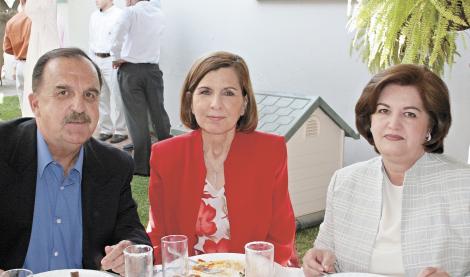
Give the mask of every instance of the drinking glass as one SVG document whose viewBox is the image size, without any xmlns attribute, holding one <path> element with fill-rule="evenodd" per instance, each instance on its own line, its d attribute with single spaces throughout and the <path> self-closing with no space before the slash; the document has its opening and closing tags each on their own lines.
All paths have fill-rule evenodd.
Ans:
<svg viewBox="0 0 470 277">
<path fill-rule="evenodd" d="M 0 272 L 0 277 L 26 277 L 31 276 L 33 275 L 32 271 L 31 271 L 27 269 L 11 269 L 1 273 Z"/>
<path fill-rule="evenodd" d="M 184 235 L 170 235 L 162 238 L 161 241 L 162 261 L 163 277 L 170 277 L 185 276 L 189 273 L 188 258 L 188 252 L 187 237 Z"/>
<path fill-rule="evenodd" d="M 153 250 L 151 246 L 145 245 L 130 245 L 124 249 L 125 275 L 127 277 L 153 277 Z"/>
<path fill-rule="evenodd" d="M 246 262 L 245 275 L 247 277 L 272 277 L 274 274 L 274 247 L 272 243 L 261 241 L 256 241 L 245 244 L 245 264 Z"/>
</svg>

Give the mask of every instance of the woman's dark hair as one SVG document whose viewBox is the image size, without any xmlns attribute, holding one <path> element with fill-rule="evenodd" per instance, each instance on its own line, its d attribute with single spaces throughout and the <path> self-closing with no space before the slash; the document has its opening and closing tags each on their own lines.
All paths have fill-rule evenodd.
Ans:
<svg viewBox="0 0 470 277">
<path fill-rule="evenodd" d="M 375 75 L 368 83 L 365 87 L 355 107 L 356 122 L 356 126 L 360 134 L 378 151 L 375 145 L 371 131 L 371 115 L 375 113 L 377 102 L 381 93 L 387 85 L 394 84 L 404 86 L 414 86 L 418 91 L 426 112 L 430 119 L 429 126 L 431 133 L 431 140 L 423 143 L 424 151 L 431 153 L 442 153 L 444 149 L 443 143 L 446 136 L 451 125 L 451 114 L 448 88 L 441 78 L 424 66 L 408 64 L 401 64 L 389 68 Z"/>
</svg>

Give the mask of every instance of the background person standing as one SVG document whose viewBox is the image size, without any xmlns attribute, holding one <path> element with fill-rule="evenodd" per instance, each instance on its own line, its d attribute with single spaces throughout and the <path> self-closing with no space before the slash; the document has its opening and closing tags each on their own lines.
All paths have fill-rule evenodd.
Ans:
<svg viewBox="0 0 470 277">
<path fill-rule="evenodd" d="M 98 124 L 100 131 L 99 140 L 105 141 L 111 138 L 110 143 L 118 143 L 127 139 L 127 132 L 121 97 L 116 75 L 116 70 L 112 66 L 113 58 L 110 53 L 112 42 L 114 32 L 122 15 L 122 10 L 114 5 L 112 0 L 96 0 L 96 5 L 98 9 L 93 12 L 90 19 L 89 30 L 89 46 L 90 56 L 100 69 L 104 80 L 100 100 L 100 118 Z"/>
<path fill-rule="evenodd" d="M 134 144 L 134 158 L 135 166 L 134 175 L 149 176 L 149 163 L 151 147 L 151 141 L 148 125 L 148 114 L 150 114 L 152 124 L 159 141 L 170 138 L 170 123 L 168 115 L 164 107 L 163 83 L 162 72 L 159 67 L 161 38 L 164 28 L 164 15 L 158 7 L 148 1 L 138 0 L 126 0 L 127 6 L 124 10 L 121 23 L 118 28 L 115 40 L 111 50 L 115 57 L 113 64 L 118 70 L 118 80 L 125 109 L 126 120 L 131 138 Z"/>
<path fill-rule="evenodd" d="M 32 92 L 32 75 L 33 69 L 38 59 L 44 54 L 49 51 L 60 47 L 60 43 L 57 22 L 57 5 L 56 0 L 35 0 L 31 1 L 28 1 L 25 7 L 25 11 L 27 15 L 31 20 L 32 24 L 27 56 L 24 71 L 25 80 L 23 98 L 19 100 L 23 103 L 22 117 L 34 117 L 34 113 L 31 109 L 29 102 L 29 96 Z"/>
<path fill-rule="evenodd" d="M 22 103 L 24 87 L 24 67 L 28 50 L 28 48 L 31 30 L 31 21 L 24 11 L 26 0 L 21 0 L 21 10 L 6 23 L 4 40 L 3 43 L 3 48 L 6 53 L 15 56 L 15 71 L 16 89 L 18 97 L 19 97 L 20 109 L 23 110 L 23 101 Z"/>
</svg>

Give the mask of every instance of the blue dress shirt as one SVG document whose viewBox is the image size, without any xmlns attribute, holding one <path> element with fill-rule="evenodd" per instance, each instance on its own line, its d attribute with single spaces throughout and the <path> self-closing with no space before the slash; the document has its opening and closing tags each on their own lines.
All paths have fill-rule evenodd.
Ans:
<svg viewBox="0 0 470 277">
<path fill-rule="evenodd" d="M 78 158 L 67 176 L 64 176 L 64 168 L 54 160 L 42 135 L 37 130 L 37 145 L 38 163 L 36 185 L 36 190 L 33 222 L 31 236 L 24 267 L 31 270 L 35 273 L 58 269 L 73 268 L 82 268 L 82 219 L 81 196 L 81 186 L 83 159 L 83 146 L 80 150 Z"/>
</svg>

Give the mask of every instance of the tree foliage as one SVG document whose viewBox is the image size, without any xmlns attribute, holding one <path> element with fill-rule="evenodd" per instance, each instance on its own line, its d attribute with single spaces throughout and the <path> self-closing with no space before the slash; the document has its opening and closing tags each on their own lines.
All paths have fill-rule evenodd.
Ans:
<svg viewBox="0 0 470 277">
<path fill-rule="evenodd" d="M 437 73 L 442 75 L 445 64 L 453 65 L 455 55 L 457 55 L 456 40 L 459 31 L 470 28 L 470 0 L 359 0 L 354 4 L 349 0 L 349 7 L 352 11 L 348 25 L 350 29 L 356 33 L 352 43 L 352 50 L 358 51 L 371 72 L 377 72 L 394 64 L 405 63 L 424 64 Z"/>
</svg>

